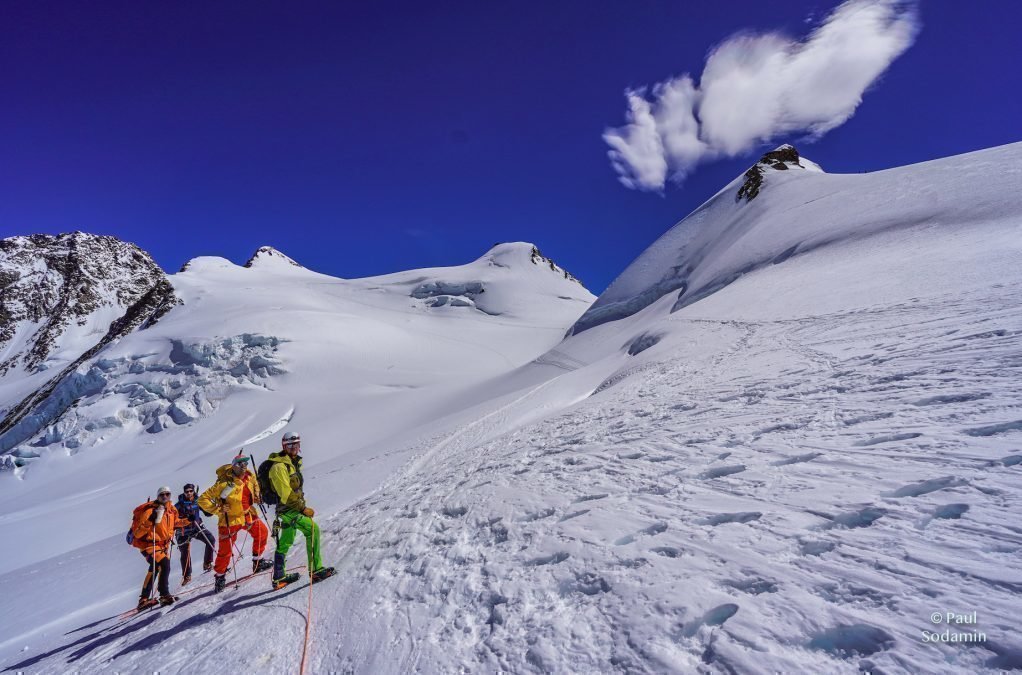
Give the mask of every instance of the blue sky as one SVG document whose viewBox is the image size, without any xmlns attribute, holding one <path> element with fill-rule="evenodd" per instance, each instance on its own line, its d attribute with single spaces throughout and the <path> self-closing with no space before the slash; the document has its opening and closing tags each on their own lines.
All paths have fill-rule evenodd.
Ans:
<svg viewBox="0 0 1022 675">
<path fill-rule="evenodd" d="M 608 159 L 604 131 L 626 124 L 626 91 L 692 72 L 697 81 L 708 51 L 738 31 L 780 31 L 799 39 L 838 5 L 826 2 L 562 2 L 510 3 L 56 2 L 12 0 L 0 7 L 0 235 L 80 230 L 121 236 L 147 249 L 170 272 L 195 255 L 221 255 L 242 263 L 259 245 L 273 245 L 314 270 L 350 277 L 470 261 L 497 241 L 530 240 L 598 293 L 655 238 L 747 167 L 764 149 L 788 140 L 830 172 L 857 172 L 905 164 L 1021 140 L 1022 56 L 1015 31 L 1022 19 L 1022 6 L 1013 2 L 922 2 L 917 9 L 921 28 L 913 45 L 891 64 L 847 122 L 810 143 L 795 132 L 695 167 L 680 187 L 669 183 L 661 193 L 623 187 Z"/>
</svg>

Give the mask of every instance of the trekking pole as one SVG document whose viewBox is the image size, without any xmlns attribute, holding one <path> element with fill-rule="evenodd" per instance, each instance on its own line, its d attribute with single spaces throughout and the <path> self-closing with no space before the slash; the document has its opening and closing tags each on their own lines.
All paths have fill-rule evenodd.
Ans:
<svg viewBox="0 0 1022 675">
<path fill-rule="evenodd" d="M 209 540 L 208 531 L 205 527 L 200 525 L 199 534 L 205 543 L 208 548 L 210 548 L 216 553 L 217 546 Z M 207 558 L 206 557 L 207 554 L 204 551 L 204 563 Z M 208 571 L 205 567 L 205 564 L 204 565 L 204 573 Z"/>
<path fill-rule="evenodd" d="M 274 555 L 279 545 L 279 521 L 276 517 L 271 525 L 265 508 L 263 502 L 263 496 L 260 488 L 258 504 L 260 509 L 269 529 L 274 542 Z M 249 456 L 254 468 L 256 466 L 257 486 L 258 484 L 258 467 L 252 453 Z M 273 576 L 273 571 L 271 571 L 271 580 Z"/>
<path fill-rule="evenodd" d="M 147 601 L 151 598 L 153 586 L 156 582 L 155 559 L 156 561 L 156 531 L 155 510 L 154 508 L 153 517 L 153 521 L 152 536 L 151 540 L 152 544 L 151 565 L 151 573 L 149 587 L 149 591 L 146 597 Z"/>
<path fill-rule="evenodd" d="M 167 585 L 169 590 L 169 581 L 171 567 L 173 563 L 173 550 L 176 543 L 172 535 L 169 545 L 167 555 Z"/>
<path fill-rule="evenodd" d="M 262 494 L 260 489 L 259 501 L 258 499 L 257 503 L 262 514 L 264 519 L 268 522 L 268 517 L 262 501 Z M 255 459 L 254 460 L 254 455 L 250 453 L 249 457 L 252 462 L 254 468 L 256 466 L 257 483 L 258 485 L 258 470 Z"/>
</svg>

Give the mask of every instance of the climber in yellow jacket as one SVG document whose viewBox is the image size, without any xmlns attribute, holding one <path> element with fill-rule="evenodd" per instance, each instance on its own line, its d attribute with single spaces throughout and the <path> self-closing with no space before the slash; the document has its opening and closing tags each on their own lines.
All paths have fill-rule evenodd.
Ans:
<svg viewBox="0 0 1022 675">
<path fill-rule="evenodd" d="M 316 512 L 306 504 L 304 493 L 304 478 L 302 473 L 301 440 L 298 433 L 289 431 L 282 436 L 282 452 L 271 453 L 259 470 L 262 477 L 264 466 L 268 467 L 267 483 L 268 501 L 276 504 L 276 516 L 275 527 L 279 526 L 279 532 L 273 564 L 272 587 L 278 589 L 298 580 L 298 573 L 286 573 L 286 556 L 299 531 L 304 534 L 311 584 L 334 575 L 335 568 L 323 566 L 320 549 L 320 527 L 312 520 Z"/>
<path fill-rule="evenodd" d="M 217 471 L 217 481 L 198 498 L 198 507 L 209 516 L 219 515 L 219 545 L 214 567 L 215 592 L 221 592 L 226 585 L 226 575 L 233 553 L 236 538 L 242 529 L 249 532 L 252 538 L 252 553 L 253 573 L 271 569 L 272 562 L 261 557 L 266 547 L 269 532 L 265 523 L 260 519 L 256 504 L 261 502 L 257 478 L 248 468 L 249 458 L 240 451 L 230 465 L 221 466 Z"/>
</svg>

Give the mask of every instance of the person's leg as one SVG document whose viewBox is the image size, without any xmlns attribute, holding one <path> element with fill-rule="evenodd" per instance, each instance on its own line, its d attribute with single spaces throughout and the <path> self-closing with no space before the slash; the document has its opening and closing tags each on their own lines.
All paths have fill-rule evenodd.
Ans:
<svg viewBox="0 0 1022 675">
<path fill-rule="evenodd" d="M 169 556 L 164 555 L 161 560 L 157 562 L 158 584 L 158 592 L 161 597 L 165 597 L 170 596 L 169 585 L 169 581 L 171 565 Z"/>
<path fill-rule="evenodd" d="M 217 575 L 225 575 L 232 558 L 233 546 L 239 527 L 230 528 L 224 527 L 219 527 L 219 545 L 214 570 Z"/>
<path fill-rule="evenodd" d="M 260 557 L 265 550 L 269 533 L 267 526 L 260 520 L 254 520 L 250 525 L 248 530 L 252 537 L 252 556 L 256 558 Z"/>
<path fill-rule="evenodd" d="M 154 562 L 151 555 L 143 551 L 141 552 L 147 563 L 148 567 L 140 595 L 141 598 L 149 599 L 151 596 L 154 578 Z"/>
<path fill-rule="evenodd" d="M 278 579 L 284 576 L 286 572 L 286 556 L 294 541 L 297 532 L 292 518 L 287 515 L 279 516 L 281 525 L 274 557 L 274 565 L 273 578 Z"/>
<path fill-rule="evenodd" d="M 179 542 L 180 560 L 183 580 L 191 577 L 191 567 L 190 548 L 191 538 L 186 535 L 183 541 Z"/>
<path fill-rule="evenodd" d="M 317 524 L 308 516 L 301 515 L 295 522 L 296 526 L 305 535 L 307 554 L 307 559 L 310 565 L 309 574 L 323 567 L 321 558 L 320 545 L 320 530 Z"/>
</svg>

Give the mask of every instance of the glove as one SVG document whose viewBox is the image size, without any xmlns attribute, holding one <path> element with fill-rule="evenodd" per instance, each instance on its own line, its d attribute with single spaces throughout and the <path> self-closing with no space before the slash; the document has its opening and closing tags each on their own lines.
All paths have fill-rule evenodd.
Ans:
<svg viewBox="0 0 1022 675">
<path fill-rule="evenodd" d="M 212 517 L 215 515 L 211 512 L 207 511 L 203 508 L 199 506 L 199 510 L 208 517 Z"/>
<path fill-rule="evenodd" d="M 305 507 L 302 511 L 303 515 L 310 517 L 313 517 L 315 514 L 315 510 L 310 507 Z"/>
<path fill-rule="evenodd" d="M 220 496 L 220 500 L 226 500 L 229 495 L 233 492 L 234 488 L 233 483 L 230 483 L 221 491 Z"/>
<path fill-rule="evenodd" d="M 154 511 L 153 518 L 153 522 L 158 524 L 162 521 L 165 511 L 165 507 L 161 505 L 157 507 Z"/>
</svg>

